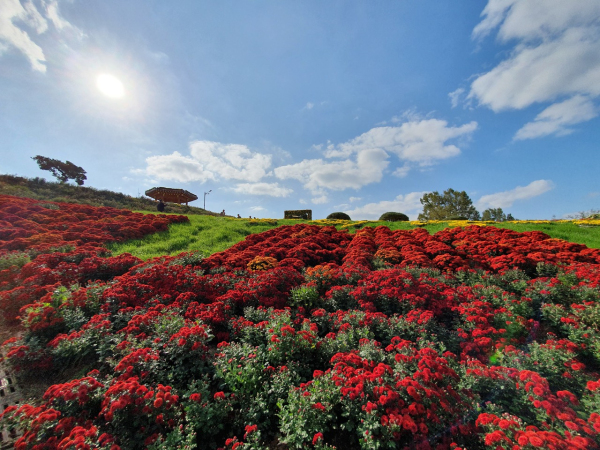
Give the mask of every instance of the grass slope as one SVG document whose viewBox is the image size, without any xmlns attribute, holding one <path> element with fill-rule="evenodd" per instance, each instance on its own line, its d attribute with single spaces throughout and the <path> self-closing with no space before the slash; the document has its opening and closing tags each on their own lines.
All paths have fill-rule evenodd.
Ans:
<svg viewBox="0 0 600 450">
<path fill-rule="evenodd" d="M 97 206 L 107 206 L 122 209 L 138 210 L 144 212 L 156 211 L 156 202 L 146 197 L 133 197 L 120 193 L 108 190 L 99 190 L 95 188 L 48 181 L 43 178 L 28 178 L 11 175 L 0 175 L 0 194 L 57 202 L 76 203 Z M 200 214 L 216 215 L 218 214 L 197 207 L 174 204 L 168 204 L 168 212 L 179 214 Z"/>
<path fill-rule="evenodd" d="M 122 243 L 112 243 L 106 246 L 116 255 L 123 253 L 129 253 L 145 260 L 158 256 L 167 255 L 174 255 L 188 251 L 200 252 L 206 256 L 225 250 L 244 239 L 248 235 L 265 231 L 283 225 L 290 225 L 301 222 L 297 220 L 282 220 L 274 221 L 239 219 L 233 219 L 225 217 L 218 217 L 194 215 L 189 215 L 190 222 L 169 227 L 168 231 L 156 233 L 137 240 L 133 240 Z"/>
</svg>

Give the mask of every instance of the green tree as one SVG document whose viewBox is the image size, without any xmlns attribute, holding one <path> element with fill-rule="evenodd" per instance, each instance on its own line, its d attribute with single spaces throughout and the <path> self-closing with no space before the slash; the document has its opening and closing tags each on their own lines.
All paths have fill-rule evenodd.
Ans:
<svg viewBox="0 0 600 450">
<path fill-rule="evenodd" d="M 482 214 L 482 220 L 485 221 L 494 221 L 499 222 L 506 221 L 507 217 L 505 213 L 503 212 L 502 208 L 487 208 Z"/>
<path fill-rule="evenodd" d="M 388 221 L 392 222 L 401 221 L 409 221 L 409 217 L 406 215 L 402 213 L 398 212 L 386 212 L 380 216 L 379 221 Z"/>
<path fill-rule="evenodd" d="M 77 185 L 81 186 L 87 178 L 86 175 L 86 171 L 81 167 L 77 166 L 69 161 L 63 162 L 58 160 L 38 155 L 31 158 L 36 161 L 40 169 L 50 171 L 54 177 L 58 179 L 61 183 L 65 183 L 71 179 L 75 181 Z"/>
<path fill-rule="evenodd" d="M 469 220 L 480 220 L 480 214 L 473 205 L 471 200 L 465 191 L 456 191 L 452 189 L 447 189 L 442 195 L 435 191 L 424 195 L 420 200 L 423 207 L 423 212 L 419 214 L 418 219 L 423 221 L 432 220 L 445 220 L 454 217 L 463 217 Z"/>
</svg>

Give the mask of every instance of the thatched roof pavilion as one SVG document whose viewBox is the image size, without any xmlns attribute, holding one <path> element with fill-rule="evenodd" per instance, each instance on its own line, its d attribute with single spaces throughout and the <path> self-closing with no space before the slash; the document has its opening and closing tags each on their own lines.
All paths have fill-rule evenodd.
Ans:
<svg viewBox="0 0 600 450">
<path fill-rule="evenodd" d="M 194 194 L 184 189 L 180 189 L 161 187 L 154 187 L 144 192 L 146 196 L 165 202 L 176 203 L 185 203 L 186 205 L 191 201 L 197 200 L 199 198 Z"/>
</svg>

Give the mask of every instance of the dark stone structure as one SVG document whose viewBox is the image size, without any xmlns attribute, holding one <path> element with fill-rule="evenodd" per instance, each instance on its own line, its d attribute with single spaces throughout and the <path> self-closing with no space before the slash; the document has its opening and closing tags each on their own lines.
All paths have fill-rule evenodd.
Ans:
<svg viewBox="0 0 600 450">
<path fill-rule="evenodd" d="M 286 210 L 288 211 L 284 211 L 284 219 L 297 219 L 312 220 L 312 210 Z"/>
</svg>

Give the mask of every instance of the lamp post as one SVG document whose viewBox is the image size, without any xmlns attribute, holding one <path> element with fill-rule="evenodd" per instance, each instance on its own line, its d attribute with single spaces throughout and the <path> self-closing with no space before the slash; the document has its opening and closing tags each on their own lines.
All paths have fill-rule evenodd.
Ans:
<svg viewBox="0 0 600 450">
<path fill-rule="evenodd" d="M 204 208 L 202 209 L 206 210 L 205 204 L 206 202 L 206 195 L 207 195 L 211 192 L 213 191 L 211 190 L 207 191 L 209 192 L 204 192 Z"/>
</svg>

